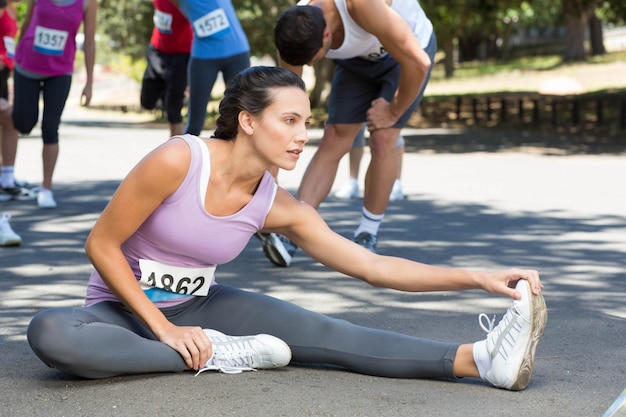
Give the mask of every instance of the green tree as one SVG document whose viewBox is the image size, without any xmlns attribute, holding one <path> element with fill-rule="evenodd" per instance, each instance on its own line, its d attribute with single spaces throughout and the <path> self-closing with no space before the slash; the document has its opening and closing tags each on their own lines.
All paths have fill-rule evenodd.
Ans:
<svg viewBox="0 0 626 417">
<path fill-rule="evenodd" d="M 622 25 L 626 24 L 626 2 L 622 1 L 603 1 L 597 10 L 598 17 L 603 21 L 613 24 L 618 25 Z"/>
<path fill-rule="evenodd" d="M 274 26 L 277 19 L 284 10 L 296 2 L 292 0 L 232 0 L 234 5 L 239 19 L 249 40 L 251 48 L 251 55 L 258 57 L 262 57 L 268 55 L 276 59 L 276 53 L 274 43 Z"/>
<path fill-rule="evenodd" d="M 446 2 L 442 2 L 433 0 L 426 0 L 422 2 L 426 13 L 433 23 L 439 47 L 444 53 L 444 59 L 445 77 L 450 78 L 454 75 L 455 58 L 454 54 L 456 41 L 463 31 L 467 23 L 467 16 L 461 13 L 465 2 L 462 0 L 451 0 Z"/>
<path fill-rule="evenodd" d="M 599 4 L 599 0 L 561 0 L 565 19 L 565 27 L 566 31 L 563 58 L 566 61 L 582 61 L 586 59 L 585 40 L 586 31 L 590 16 L 594 13 L 596 8 Z"/>
<path fill-rule="evenodd" d="M 510 57 L 512 52 L 509 42 L 514 30 L 532 27 L 541 28 L 553 28 L 561 24 L 561 6 L 559 2 L 547 1 L 540 5 L 538 0 L 532 1 L 523 1 L 514 7 L 499 10 L 496 23 L 500 27 L 501 39 L 500 57 L 506 59 Z"/>
<path fill-rule="evenodd" d="M 16 8 L 18 25 L 22 25 L 21 24 L 24 20 L 27 8 L 27 3 L 22 1 L 18 2 L 14 2 L 14 4 Z"/>
<path fill-rule="evenodd" d="M 129 56 L 135 61 L 144 57 L 146 47 L 149 41 L 153 26 L 153 6 L 151 1 L 141 0 L 100 0 L 98 14 L 98 33 L 108 39 L 108 45 L 115 51 L 120 51 Z"/>
<path fill-rule="evenodd" d="M 522 8 L 523 0 L 507 0 L 503 1 L 487 0 L 452 0 L 444 2 L 433 0 L 422 0 L 421 2 L 428 16 L 433 23 L 440 50 L 444 51 L 444 59 L 445 75 L 449 78 L 453 76 L 455 63 L 459 60 L 469 60 L 484 56 L 479 50 L 483 46 L 493 51 L 496 45 L 497 40 L 505 37 L 510 29 L 510 25 L 526 12 Z M 457 46 L 461 52 L 461 57 L 454 56 Z"/>
</svg>

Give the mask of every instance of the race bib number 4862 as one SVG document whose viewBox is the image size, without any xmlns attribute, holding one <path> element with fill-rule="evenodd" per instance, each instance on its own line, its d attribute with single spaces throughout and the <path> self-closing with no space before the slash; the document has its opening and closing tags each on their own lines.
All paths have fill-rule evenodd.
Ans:
<svg viewBox="0 0 626 417">
<path fill-rule="evenodd" d="M 61 55 L 63 54 L 68 36 L 68 32 L 60 30 L 46 28 L 38 25 L 35 30 L 34 47 L 35 51 L 49 55 Z"/>
<path fill-rule="evenodd" d="M 141 272 L 140 285 L 145 290 L 156 287 L 168 291 L 184 295 L 207 296 L 216 267 L 199 267 L 201 268 L 173 266 L 150 260 L 140 259 L 139 263 Z"/>
</svg>

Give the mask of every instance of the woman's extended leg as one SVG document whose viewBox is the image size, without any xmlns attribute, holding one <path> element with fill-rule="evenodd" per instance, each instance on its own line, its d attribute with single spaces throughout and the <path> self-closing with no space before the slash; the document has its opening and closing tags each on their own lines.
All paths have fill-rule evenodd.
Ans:
<svg viewBox="0 0 626 417">
<path fill-rule="evenodd" d="M 428 340 L 392 332 L 364 327 L 307 310 L 284 301 L 261 294 L 249 292 L 221 285 L 214 286 L 207 297 L 197 298 L 184 304 L 184 309 L 177 307 L 163 310 L 169 320 L 178 325 L 200 325 L 205 328 L 212 328 L 231 335 L 241 335 L 265 333 L 281 338 L 289 345 L 295 362 L 329 364 L 337 365 L 361 373 L 380 376 L 412 378 L 454 378 L 453 365 L 458 345 Z"/>
</svg>

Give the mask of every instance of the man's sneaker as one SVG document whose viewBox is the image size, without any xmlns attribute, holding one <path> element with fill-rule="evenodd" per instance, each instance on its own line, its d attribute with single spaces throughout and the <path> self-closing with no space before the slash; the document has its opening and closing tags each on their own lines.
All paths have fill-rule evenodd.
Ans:
<svg viewBox="0 0 626 417">
<path fill-rule="evenodd" d="M 403 194 L 402 189 L 402 185 L 400 180 L 396 179 L 393 186 L 392 190 L 390 194 L 389 201 L 393 202 L 394 201 L 400 201 L 405 199 L 407 197 Z"/>
<path fill-rule="evenodd" d="M 27 181 L 14 178 L 14 181 L 15 185 L 26 188 L 31 188 L 30 184 Z"/>
<path fill-rule="evenodd" d="M 355 199 L 359 197 L 359 193 L 358 182 L 352 178 L 344 184 L 334 193 L 334 197 L 338 199 L 345 200 Z"/>
<path fill-rule="evenodd" d="M 361 246 L 374 253 L 376 253 L 377 237 L 376 235 L 373 235 L 367 232 L 361 232 L 352 240 Z"/>
<path fill-rule="evenodd" d="M 53 208 L 57 207 L 57 204 L 53 197 L 53 193 L 50 189 L 41 188 L 37 195 L 37 202 L 39 207 L 44 208 Z"/>
<path fill-rule="evenodd" d="M 522 295 L 522 299 L 514 301 L 513 306 L 509 308 L 497 327 L 493 328 L 495 317 L 491 321 L 484 313 L 479 316 L 480 325 L 488 334 L 486 343 L 492 362 L 490 370 L 486 374 L 486 379 L 497 387 L 515 391 L 522 390 L 528 385 L 533 370 L 535 351 L 538 343 L 545 328 L 547 320 L 547 309 L 542 295 L 533 295 L 526 280 L 520 279 L 515 287 Z M 488 322 L 488 327 L 482 323 L 485 317 Z"/>
<path fill-rule="evenodd" d="M 269 369 L 286 366 L 291 361 L 291 351 L 288 345 L 279 338 L 266 334 L 260 334 L 252 336 L 229 336 L 213 329 L 203 329 L 212 344 L 213 352 L 212 358 L 197 372 L 196 376 L 202 372 L 210 370 L 220 371 L 224 373 L 235 374 L 245 371 L 254 371 L 258 369 Z"/>
<path fill-rule="evenodd" d="M 264 233 L 258 232 L 254 235 L 261 240 L 264 253 L 269 260 L 274 264 L 281 267 L 288 267 L 291 263 L 294 255 L 297 249 L 297 246 L 285 236 L 274 233 Z"/>
<path fill-rule="evenodd" d="M 21 245 L 22 241 L 20 236 L 13 231 L 10 225 L 9 221 L 11 217 L 10 214 L 3 213 L 5 214 L 0 214 L 0 246 L 17 246 Z"/>
<path fill-rule="evenodd" d="M 0 201 L 19 200 L 19 201 L 36 199 L 37 195 L 34 191 L 23 186 L 16 184 L 11 187 L 0 187 Z"/>
</svg>

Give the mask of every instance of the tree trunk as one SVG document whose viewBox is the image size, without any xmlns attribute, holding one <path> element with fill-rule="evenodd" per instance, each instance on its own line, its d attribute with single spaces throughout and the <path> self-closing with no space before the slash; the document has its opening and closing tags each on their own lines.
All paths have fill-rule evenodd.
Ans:
<svg viewBox="0 0 626 417">
<path fill-rule="evenodd" d="M 587 13 L 573 14 L 566 12 L 565 17 L 566 25 L 565 42 L 563 56 L 564 61 L 584 61 L 586 57 L 586 53 L 584 45 L 585 37 L 585 32 L 587 20 Z"/>
<path fill-rule="evenodd" d="M 589 24 L 591 55 L 602 55 L 606 54 L 606 50 L 603 41 L 603 34 L 602 23 L 598 17 L 596 16 L 595 12 L 591 12 L 588 20 Z"/>
<path fill-rule="evenodd" d="M 444 59 L 445 78 L 452 78 L 454 75 L 455 62 L 454 49 L 454 44 L 453 39 L 449 39 L 442 42 L 443 43 Z"/>
<path fill-rule="evenodd" d="M 331 86 L 334 70 L 334 64 L 332 60 L 328 59 L 323 59 L 318 61 L 314 64 L 315 84 L 310 96 L 311 104 L 311 108 L 323 108 L 327 107 L 329 93 L 330 93 Z"/>
</svg>

